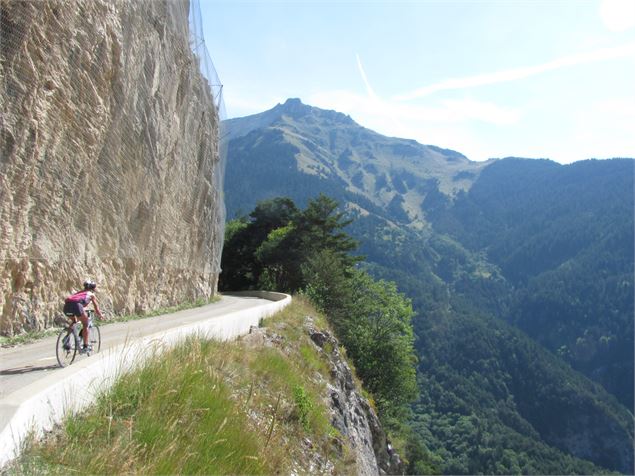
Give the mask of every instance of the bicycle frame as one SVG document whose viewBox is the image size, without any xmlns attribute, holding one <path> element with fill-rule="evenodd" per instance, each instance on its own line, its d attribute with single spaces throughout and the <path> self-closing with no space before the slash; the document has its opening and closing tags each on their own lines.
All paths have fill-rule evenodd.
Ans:
<svg viewBox="0 0 635 476">
<path fill-rule="evenodd" d="M 69 324 L 60 332 L 56 346 L 56 355 L 61 368 L 73 363 L 77 354 L 83 354 L 83 337 L 84 327 L 82 322 L 75 316 L 67 316 L 69 319 Z M 88 340 L 89 344 L 85 353 L 88 356 L 99 351 L 101 347 L 101 338 L 99 326 L 93 323 L 94 312 L 91 310 L 86 310 L 88 321 L 86 328 L 90 329 L 88 332 Z M 72 333 L 73 344 L 70 343 Z"/>
</svg>

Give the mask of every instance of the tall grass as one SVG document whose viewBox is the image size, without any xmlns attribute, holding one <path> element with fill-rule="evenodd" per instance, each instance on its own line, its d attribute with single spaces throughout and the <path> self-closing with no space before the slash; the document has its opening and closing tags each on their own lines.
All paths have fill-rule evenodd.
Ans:
<svg viewBox="0 0 635 476">
<path fill-rule="evenodd" d="M 122 376 L 109 391 L 99 396 L 95 405 L 82 414 L 69 416 L 52 436 L 41 442 L 33 442 L 19 461 L 10 468 L 9 473 L 18 474 L 50 473 L 133 474 L 266 474 L 316 471 L 321 463 L 342 473 L 355 472 L 355 464 L 339 435 L 330 424 L 325 400 L 329 366 L 324 355 L 317 350 L 302 331 L 302 321 L 308 312 L 316 313 L 300 300 L 266 322 L 268 333 L 275 336 L 276 345 L 260 345 L 246 340 L 224 343 L 193 338 L 172 351 L 152 359 L 142 369 Z"/>
</svg>

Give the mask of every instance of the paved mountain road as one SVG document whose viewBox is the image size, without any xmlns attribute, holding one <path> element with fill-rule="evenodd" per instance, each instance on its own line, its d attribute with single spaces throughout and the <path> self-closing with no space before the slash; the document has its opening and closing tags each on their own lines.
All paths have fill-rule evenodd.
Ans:
<svg viewBox="0 0 635 476">
<path fill-rule="evenodd" d="M 129 322 L 108 324 L 106 320 L 100 324 L 102 341 L 101 351 L 89 357 L 79 356 L 72 365 L 64 368 L 58 367 L 55 355 L 56 336 L 18 347 L 0 349 L 0 469 L 19 454 L 25 440 L 29 434 L 41 435 L 59 422 L 70 411 L 77 411 L 89 405 L 99 393 L 113 384 L 122 371 L 130 368 L 161 351 L 169 348 L 191 335 L 200 335 L 218 339 L 230 339 L 249 332 L 250 327 L 281 309 L 291 302 L 291 296 L 278 293 L 256 291 L 235 295 L 223 295 L 219 302 L 196 308 Z"/>
<path fill-rule="evenodd" d="M 259 306 L 269 301 L 254 297 L 241 297 L 224 295 L 220 301 L 200 307 L 154 317 L 132 321 L 110 324 L 106 321 L 99 321 L 102 337 L 102 352 L 136 338 L 154 334 L 175 327 L 213 318 L 237 311 Z M 55 355 L 56 335 L 28 344 L 10 348 L 0 348 L 0 400 L 12 393 L 59 369 Z M 77 355 L 76 362 L 86 359 L 86 357 Z"/>
</svg>

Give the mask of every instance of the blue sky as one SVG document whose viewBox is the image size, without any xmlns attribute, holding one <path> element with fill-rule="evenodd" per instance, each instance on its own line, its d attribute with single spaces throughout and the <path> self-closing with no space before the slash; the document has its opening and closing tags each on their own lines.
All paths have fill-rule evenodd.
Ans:
<svg viewBox="0 0 635 476">
<path fill-rule="evenodd" d="M 224 99 L 228 117 L 239 117 L 264 111 L 291 97 L 299 97 L 304 103 L 349 114 L 357 123 L 386 135 L 414 139 L 420 142 L 457 150 L 473 160 L 510 156 L 550 158 L 564 164 L 588 158 L 635 157 L 635 0 L 504 0 L 342 1 L 278 1 L 200 0 L 206 45 L 224 87 Z"/>
</svg>

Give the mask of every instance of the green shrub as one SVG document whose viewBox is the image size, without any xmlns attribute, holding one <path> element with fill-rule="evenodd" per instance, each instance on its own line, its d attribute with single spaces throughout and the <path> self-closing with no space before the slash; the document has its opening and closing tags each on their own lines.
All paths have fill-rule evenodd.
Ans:
<svg viewBox="0 0 635 476">
<path fill-rule="evenodd" d="M 313 405 L 308 396 L 305 390 L 302 386 L 296 385 L 293 389 L 293 396 L 299 421 L 303 428 L 307 431 L 309 430 L 309 417 L 311 410 L 312 412 Z"/>
</svg>

